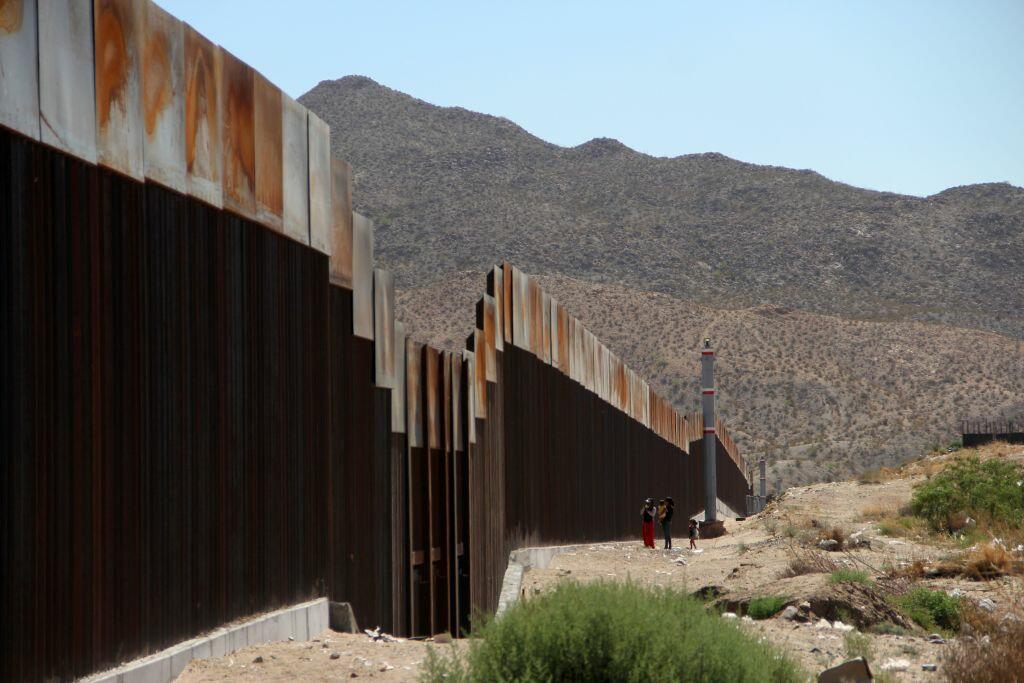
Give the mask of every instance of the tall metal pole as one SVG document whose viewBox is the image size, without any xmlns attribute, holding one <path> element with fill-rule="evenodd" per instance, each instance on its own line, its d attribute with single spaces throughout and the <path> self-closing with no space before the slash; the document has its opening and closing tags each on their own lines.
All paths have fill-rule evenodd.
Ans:
<svg viewBox="0 0 1024 683">
<path fill-rule="evenodd" d="M 717 521 L 717 484 L 716 461 L 716 394 L 714 376 L 714 367 L 715 353 L 711 346 L 711 339 L 705 339 L 701 357 L 702 410 L 704 418 L 703 465 L 705 493 L 705 523 Z"/>
</svg>

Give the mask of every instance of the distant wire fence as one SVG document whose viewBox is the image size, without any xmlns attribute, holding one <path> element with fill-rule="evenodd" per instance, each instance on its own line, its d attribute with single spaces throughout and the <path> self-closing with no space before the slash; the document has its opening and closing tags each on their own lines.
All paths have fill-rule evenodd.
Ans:
<svg viewBox="0 0 1024 683">
<path fill-rule="evenodd" d="M 25 20 L 0 38 L 6 92 L 0 108 L 0 478 L 0 680 L 67 680 L 156 651 L 232 620 L 319 596 L 352 603 L 358 622 L 402 634 L 462 633 L 475 610 L 493 611 L 510 550 L 520 545 L 636 538 L 642 498 L 673 496 L 681 521 L 703 507 L 703 415 L 681 414 L 527 275 L 505 263 L 489 272 L 466 351 L 448 352 L 409 340 L 394 315 L 394 284 L 388 272 L 373 269 L 373 224 L 352 211 L 350 167 L 332 156 L 328 126 L 245 65 L 150 2 L 96 2 L 73 0 L 64 3 L 19 3 Z M 717 423 L 717 497 L 741 515 L 751 491 L 744 461 L 722 422 Z M 93 65 L 93 55 L 128 50 L 119 75 Z M 141 83 L 181 85 L 143 102 Z"/>
</svg>

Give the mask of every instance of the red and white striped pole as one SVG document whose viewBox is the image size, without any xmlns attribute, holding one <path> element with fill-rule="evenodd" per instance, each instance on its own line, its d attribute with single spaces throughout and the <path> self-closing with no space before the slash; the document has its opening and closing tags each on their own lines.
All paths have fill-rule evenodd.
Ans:
<svg viewBox="0 0 1024 683">
<path fill-rule="evenodd" d="M 716 461 L 716 393 L 714 375 L 715 352 L 711 347 L 711 339 L 705 339 L 701 353 L 701 374 L 702 408 L 704 423 L 703 456 L 703 466 L 705 493 L 705 507 L 704 520 L 706 524 L 717 521 L 717 484 Z"/>
</svg>

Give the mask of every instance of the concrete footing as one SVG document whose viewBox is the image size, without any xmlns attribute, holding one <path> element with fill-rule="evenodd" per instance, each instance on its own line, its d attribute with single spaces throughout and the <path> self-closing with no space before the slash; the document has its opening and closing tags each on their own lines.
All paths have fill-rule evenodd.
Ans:
<svg viewBox="0 0 1024 683">
<path fill-rule="evenodd" d="M 291 606 L 227 627 L 217 629 L 206 635 L 181 643 L 149 656 L 134 661 L 117 668 L 81 679 L 84 683 L 168 683 L 180 675 L 191 660 L 196 659 L 222 656 L 248 646 L 290 639 L 299 640 L 308 640 L 327 629 L 329 624 L 329 612 L 327 598 L 320 599 Z"/>
<path fill-rule="evenodd" d="M 513 550 L 509 556 L 509 562 L 504 576 L 502 588 L 499 597 L 499 602 L 495 617 L 499 617 L 518 600 L 520 596 L 523 576 L 527 568 L 546 568 L 555 556 L 562 553 L 574 551 L 583 546 L 577 545 L 534 547 Z M 596 544 L 584 544 L 588 547 Z"/>
<path fill-rule="evenodd" d="M 717 538 L 726 534 L 724 520 L 719 519 L 714 521 L 703 521 L 699 523 L 700 538 L 706 539 Z"/>
<path fill-rule="evenodd" d="M 731 508 L 725 503 L 721 499 L 717 499 L 717 506 L 716 517 L 721 520 L 728 519 L 733 519 L 742 515 Z M 700 522 L 704 522 L 704 509 L 691 517 L 691 518 Z"/>
</svg>

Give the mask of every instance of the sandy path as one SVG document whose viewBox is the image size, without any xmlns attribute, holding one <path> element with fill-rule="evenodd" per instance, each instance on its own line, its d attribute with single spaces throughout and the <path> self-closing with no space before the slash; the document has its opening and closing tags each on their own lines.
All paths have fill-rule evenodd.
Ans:
<svg viewBox="0 0 1024 683">
<path fill-rule="evenodd" d="M 365 635 L 348 634 L 327 630 L 311 641 L 280 642 L 245 648 L 225 657 L 192 661 L 177 680 L 181 683 L 206 683 L 216 681 L 333 681 L 363 679 L 386 682 L 419 681 L 420 664 L 426 659 L 428 647 L 434 647 L 446 652 L 450 646 L 407 640 L 389 643 L 372 640 Z M 463 647 L 463 643 L 457 643 L 455 647 Z M 262 662 L 253 661 L 262 656 Z"/>
</svg>

